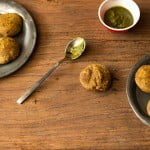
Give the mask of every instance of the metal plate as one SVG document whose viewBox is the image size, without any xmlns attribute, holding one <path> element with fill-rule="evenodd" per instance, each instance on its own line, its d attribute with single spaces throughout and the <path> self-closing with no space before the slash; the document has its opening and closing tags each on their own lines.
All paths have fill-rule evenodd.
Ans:
<svg viewBox="0 0 150 150">
<path fill-rule="evenodd" d="M 140 90 L 137 86 L 134 79 L 135 79 L 135 74 L 139 67 L 143 65 L 150 65 L 150 55 L 147 55 L 145 56 L 134 66 L 130 72 L 127 82 L 126 89 L 127 94 L 129 103 L 131 106 L 137 117 L 146 125 L 150 126 L 150 117 L 147 115 L 146 108 L 148 100 L 150 100 L 150 94 L 145 93 Z"/>
<path fill-rule="evenodd" d="M 13 61 L 9 63 L 4 65 L 0 65 L 0 78 L 4 77 L 8 75 L 9 75 L 17 70 L 25 64 L 25 63 L 28 59 L 32 53 L 35 46 L 37 34 L 36 33 L 36 29 L 35 24 L 32 18 L 28 12 L 22 6 L 11 0 L 1 0 L 0 3 L 0 14 L 9 13 L 16 13 L 20 15 L 23 19 L 23 28 L 21 32 L 16 36 L 14 38 L 18 41 L 21 46 L 21 53 L 19 57 Z"/>
</svg>

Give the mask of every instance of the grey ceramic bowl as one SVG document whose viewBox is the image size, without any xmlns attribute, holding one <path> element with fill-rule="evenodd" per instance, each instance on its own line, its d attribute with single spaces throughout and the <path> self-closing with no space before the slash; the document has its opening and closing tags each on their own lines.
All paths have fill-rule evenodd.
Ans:
<svg viewBox="0 0 150 150">
<path fill-rule="evenodd" d="M 150 126 L 150 118 L 147 114 L 146 108 L 148 100 L 150 100 L 150 94 L 145 93 L 140 90 L 137 86 L 134 79 L 135 79 L 135 74 L 138 68 L 143 65 L 150 65 L 150 55 L 147 55 L 143 57 L 132 69 L 129 74 L 128 80 L 127 81 L 126 90 L 129 103 L 134 112 L 139 119 L 146 125 Z"/>
<path fill-rule="evenodd" d="M 28 59 L 32 53 L 35 46 L 37 34 L 36 33 L 36 29 L 35 24 L 33 20 L 28 11 L 19 4 L 11 0 L 1 0 L 0 3 L 0 14 L 9 13 L 16 13 L 20 15 L 23 19 L 23 28 L 21 32 L 16 36 L 14 38 L 18 41 L 21 46 L 21 53 L 17 59 L 9 63 L 4 65 L 0 65 L 0 78 L 4 77 L 14 72 L 24 65 L 25 63 Z"/>
</svg>

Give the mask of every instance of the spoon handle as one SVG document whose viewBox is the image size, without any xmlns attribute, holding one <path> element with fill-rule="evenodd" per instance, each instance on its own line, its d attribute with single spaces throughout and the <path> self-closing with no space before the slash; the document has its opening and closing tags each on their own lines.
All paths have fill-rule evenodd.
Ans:
<svg viewBox="0 0 150 150">
<path fill-rule="evenodd" d="M 32 87 L 27 90 L 17 101 L 18 104 L 22 104 L 36 89 L 40 87 L 40 86 L 51 74 L 59 65 L 65 61 L 65 58 L 61 60 L 50 68 L 50 70 L 44 74 L 45 75 L 41 77 L 38 81 L 34 83 Z"/>
</svg>

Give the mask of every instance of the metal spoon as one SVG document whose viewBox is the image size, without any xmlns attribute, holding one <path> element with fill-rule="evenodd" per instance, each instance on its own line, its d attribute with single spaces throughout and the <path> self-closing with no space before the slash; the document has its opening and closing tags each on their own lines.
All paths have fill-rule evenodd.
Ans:
<svg viewBox="0 0 150 150">
<path fill-rule="evenodd" d="M 80 57 L 84 51 L 86 46 L 86 43 L 84 39 L 80 37 L 77 37 L 77 38 L 68 43 L 68 44 L 65 50 L 65 57 L 57 63 L 51 67 L 49 71 L 35 83 L 34 83 L 32 87 L 27 90 L 17 101 L 18 104 L 22 104 L 36 89 L 40 87 L 40 86 L 51 74 L 59 65 L 68 60 L 72 60 L 76 59 Z M 77 51 L 81 50 L 80 51 L 80 52 Z M 77 55 L 72 55 L 75 54 Z"/>
</svg>

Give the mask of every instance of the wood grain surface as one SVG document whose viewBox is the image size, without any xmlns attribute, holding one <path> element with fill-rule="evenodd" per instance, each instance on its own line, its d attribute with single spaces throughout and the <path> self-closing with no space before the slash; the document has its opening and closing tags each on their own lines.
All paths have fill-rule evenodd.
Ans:
<svg viewBox="0 0 150 150">
<path fill-rule="evenodd" d="M 136 0 L 141 9 L 141 20 L 135 28 L 126 33 L 116 34 L 105 30 L 99 21 L 97 14 L 98 8 L 102 0 L 15 0 L 25 7 L 32 15 L 35 20 L 37 26 L 38 36 L 37 44 L 34 52 L 29 60 L 20 70 L 9 76 L 0 80 L 0 150 L 78 150 L 149 150 L 150 144 L 150 128 L 144 125 L 138 120 L 128 104 L 125 88 L 128 74 L 132 66 L 143 56 L 150 53 L 150 0 Z M 88 45 L 85 54 L 79 59 L 73 62 L 67 62 L 60 66 L 33 95 L 29 98 L 27 102 L 22 105 L 16 104 L 16 100 L 56 62 L 64 56 L 64 50 L 68 41 L 80 35 L 86 39 Z M 100 63 L 108 66 L 114 78 L 112 86 L 109 91 L 104 93 L 87 91 L 80 86 L 79 79 L 79 75 L 81 70 L 88 65 L 94 63 Z"/>
</svg>

